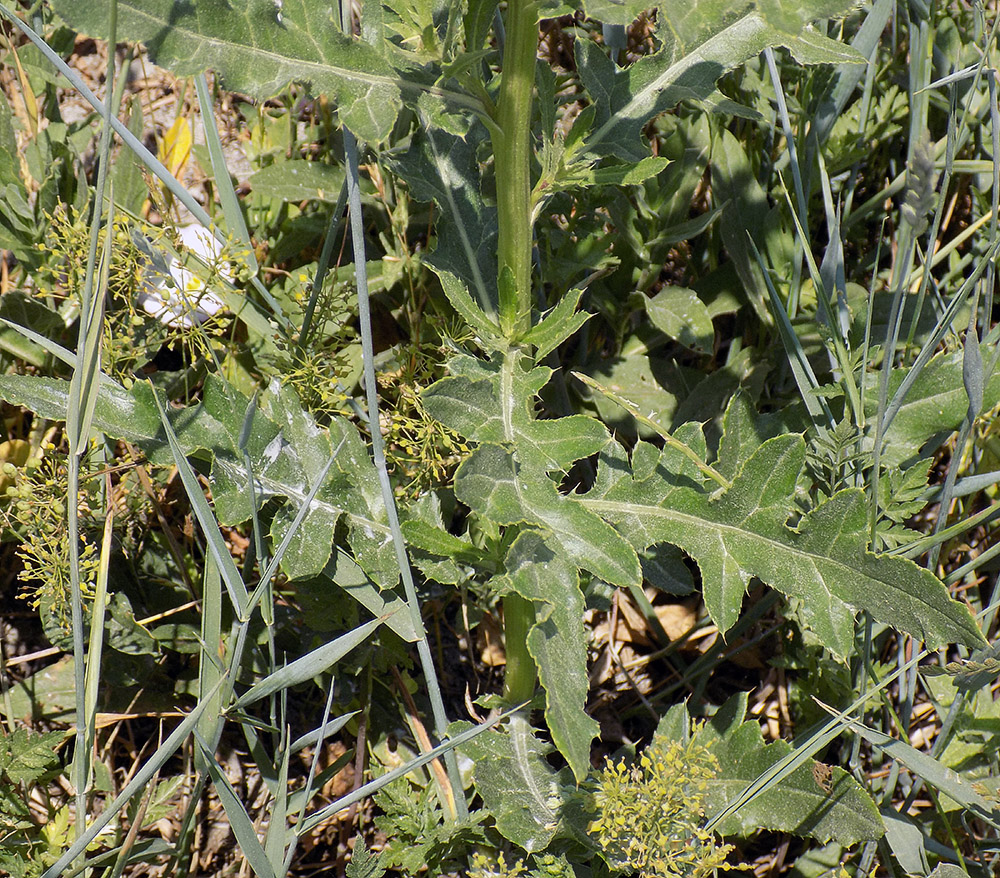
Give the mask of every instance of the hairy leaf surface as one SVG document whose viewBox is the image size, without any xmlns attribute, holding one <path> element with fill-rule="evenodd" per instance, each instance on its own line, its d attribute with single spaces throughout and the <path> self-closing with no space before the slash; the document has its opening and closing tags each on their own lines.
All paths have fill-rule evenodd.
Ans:
<svg viewBox="0 0 1000 878">
<path fill-rule="evenodd" d="M 530 852 L 545 849 L 557 832 L 563 805 L 563 789 L 573 783 L 571 774 L 565 769 L 557 773 L 548 764 L 545 757 L 552 748 L 535 737 L 529 723 L 524 717 L 516 715 L 511 718 L 509 731 L 487 731 L 462 745 L 462 750 L 475 762 L 474 777 L 476 788 L 496 822 L 498 830 L 507 838 Z M 452 728 L 462 730 L 471 727 L 466 723 L 454 723 Z"/>
<path fill-rule="evenodd" d="M 219 378 L 208 376 L 201 403 L 169 411 L 173 429 L 186 454 L 209 453 L 215 513 L 221 524 L 235 525 L 250 518 L 252 496 L 259 506 L 273 497 L 284 500 L 274 515 L 271 533 L 276 545 L 308 498 L 313 482 L 336 448 L 336 461 L 325 482 L 314 498 L 281 566 L 292 579 L 319 575 L 330 558 L 335 524 L 345 515 L 352 549 L 365 572 L 382 587 L 393 587 L 399 573 L 377 477 L 371 458 L 355 427 L 343 419 L 334 419 L 328 429 L 319 429 L 292 392 L 275 383 L 254 414 L 244 449 L 240 447 L 240 436 L 249 401 Z M 101 384 L 94 416 L 94 427 L 110 436 L 138 444 L 156 464 L 173 462 L 148 383 L 137 382 L 130 391 L 107 379 Z M 68 402 L 69 382 L 25 376 L 0 376 L 0 397 L 54 420 L 64 420 Z M 252 487 L 243 450 L 249 456 Z"/>
<path fill-rule="evenodd" d="M 333 6 L 304 0 L 284 0 L 280 5 L 270 0 L 202 0 L 180 3 L 169 0 L 122 0 L 118 5 L 118 38 L 144 42 L 155 61 L 181 75 L 192 75 L 211 68 L 223 76 L 228 88 L 261 99 L 269 98 L 293 82 L 305 83 L 316 93 L 328 93 L 336 103 L 342 119 L 361 139 L 377 141 L 388 135 L 402 105 L 401 88 L 418 95 L 417 70 L 404 77 L 393 65 L 403 65 L 402 55 L 389 60 L 383 53 L 385 42 L 376 47 L 344 36 L 333 16 Z M 55 0 L 53 7 L 73 28 L 101 38 L 108 32 L 108 4 Z M 450 96 L 460 104 L 476 106 L 476 102 L 457 92 Z"/>
<path fill-rule="evenodd" d="M 884 834 L 884 826 L 874 802 L 854 778 L 840 768 L 814 762 L 801 767 L 741 807 L 717 828 L 723 834 L 749 835 L 763 828 L 813 837 L 824 843 L 832 839 L 846 846 L 879 838 Z M 716 717 L 693 733 L 693 740 L 709 748 L 719 761 L 720 771 L 716 778 L 708 781 L 706 807 L 709 814 L 721 811 L 766 770 L 791 752 L 792 746 L 781 740 L 764 744 L 759 724 L 752 720 L 744 721 L 748 696 L 744 693 L 732 697 L 719 710 Z"/>
<path fill-rule="evenodd" d="M 578 781 L 584 780 L 590 769 L 590 744 L 599 731 L 599 724 L 583 711 L 589 689 L 586 642 L 583 620 L 585 607 L 575 566 L 535 531 L 525 531 L 515 540 L 506 557 L 506 586 L 523 597 L 540 605 L 535 624 L 529 632 L 527 640 L 528 649 L 538 668 L 540 681 L 546 693 L 546 719 L 558 749 L 565 756 Z"/>
<path fill-rule="evenodd" d="M 846 657 L 850 651 L 853 613 L 866 609 L 874 618 L 936 646 L 955 641 L 974 646 L 983 644 L 982 635 L 967 608 L 951 599 L 944 585 L 930 572 L 903 558 L 873 555 L 867 548 L 866 513 L 862 491 L 852 489 L 840 492 L 806 516 L 793 528 L 786 524 L 795 513 L 794 491 L 806 455 L 803 437 L 787 433 L 766 441 L 740 462 L 730 489 L 714 493 L 683 470 L 684 462 L 675 451 L 665 448 L 653 473 L 630 473 L 621 453 L 612 449 L 602 454 L 601 468 L 611 470 L 616 478 L 599 478 L 594 490 L 580 500 L 586 508 L 613 523 L 639 549 L 661 541 L 672 543 L 687 552 L 700 566 L 706 605 L 714 621 L 726 632 L 738 619 L 747 586 L 753 576 L 787 595 L 803 599 L 805 619 L 835 654 Z M 748 452 L 750 442 L 723 439 L 727 457 Z"/>
<path fill-rule="evenodd" d="M 770 46 L 786 46 L 801 64 L 863 62 L 861 54 L 805 27 L 812 20 L 843 15 L 855 4 L 838 0 L 797 3 L 792 0 L 762 0 L 738 4 L 723 0 L 682 0 L 665 5 L 659 11 L 662 21 L 657 35 L 664 41 L 661 50 L 636 62 L 626 69 L 619 69 L 600 47 L 584 39 L 576 42 L 579 73 L 597 108 L 596 127 L 587 144 L 591 151 L 637 162 L 649 153 L 640 142 L 641 130 L 646 121 L 686 99 L 702 101 L 713 95 L 718 78 Z"/>
</svg>

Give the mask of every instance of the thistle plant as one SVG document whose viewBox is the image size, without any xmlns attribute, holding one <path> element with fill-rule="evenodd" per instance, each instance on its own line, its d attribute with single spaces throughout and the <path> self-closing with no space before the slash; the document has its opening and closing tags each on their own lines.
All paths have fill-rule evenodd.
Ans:
<svg viewBox="0 0 1000 878">
<path fill-rule="evenodd" d="M 386 851 L 412 873 L 434 858 L 451 866 L 479 846 L 478 871 L 527 875 L 584 872 L 588 858 L 645 875 L 702 876 L 727 867 L 723 836 L 749 835 L 762 827 L 873 850 L 887 829 L 863 776 L 820 763 L 823 748 L 845 729 L 931 777 L 926 757 L 851 717 L 898 679 L 912 680 L 925 649 L 987 650 L 978 622 L 918 555 L 927 548 L 902 526 L 925 503 L 926 460 L 945 436 L 1000 400 L 993 339 L 978 335 L 973 287 L 984 277 L 991 292 L 998 199 L 992 204 L 993 240 L 938 312 L 913 363 L 897 362 L 904 290 L 928 229 L 938 158 L 955 144 L 922 142 L 924 124 L 914 123 L 900 262 L 891 269 L 893 300 L 881 358 L 873 356 L 873 311 L 860 319 L 849 313 L 840 208 L 821 151 L 870 62 L 892 5 L 878 0 L 843 27 L 848 0 L 678 0 L 642 19 L 642 52 L 629 53 L 624 29 L 646 11 L 645 0 L 375 2 L 338 10 L 305 0 L 52 2 L 52 9 L 77 30 L 147 43 L 154 60 L 195 81 L 203 118 L 213 109 L 204 70 L 211 67 L 228 88 L 262 101 L 290 83 L 321 98 L 341 128 L 330 139 L 345 178 L 306 300 L 270 288 L 212 125 L 205 128 L 220 210 L 212 217 L 115 116 L 112 99 L 93 103 L 105 122 L 104 159 L 112 129 L 207 229 L 245 249 L 237 276 L 210 275 L 242 351 L 199 350 L 197 393 L 163 402 L 162 389 L 102 368 L 103 305 L 115 249 L 99 228 L 115 228 L 115 196 L 94 199 L 79 355 L 43 337 L 49 351 L 75 367 L 73 383 L 31 375 L 0 375 L 0 394 L 48 419 L 66 418 L 74 456 L 97 434 L 135 443 L 153 464 L 174 466 L 205 539 L 195 707 L 49 871 L 56 878 L 181 745 L 191 747 L 200 785 L 213 782 L 251 868 L 266 878 L 288 871 L 301 836 L 382 787 L 383 824 L 398 836 Z M 683 595 L 700 588 L 705 617 L 727 646 L 780 603 L 818 651 L 850 671 L 855 700 L 800 746 L 764 740 L 740 693 L 692 730 L 685 706 L 675 704 L 634 766 L 612 761 L 595 776 L 591 749 L 601 727 L 589 710 L 587 610 L 616 588 L 641 600 L 654 580 Z M 415 646 L 434 722 L 428 730 L 408 705 L 422 765 L 444 756 L 412 813 L 392 782 L 411 770 L 405 765 L 329 804 L 314 805 L 315 763 L 303 788 L 289 791 L 288 753 L 354 718 L 330 719 L 332 689 L 319 726 L 290 742 L 287 690 L 328 675 L 350 650 L 384 635 Z M 457 331 L 411 338 L 419 369 L 374 353 L 359 152 L 433 210 L 425 230 L 412 231 L 408 207 L 390 220 L 394 234 L 421 239 L 390 273 L 410 297 L 419 252 L 422 293 Z M 502 603 L 506 668 L 498 722 L 450 723 L 420 602 L 438 583 Z M 279 656 L 277 583 L 333 590 L 365 622 L 285 663 Z M 325 300 L 324 283 L 345 202 L 349 204 L 359 346 L 347 388 L 325 346 L 353 342 L 340 294 Z M 238 723 L 266 777 L 271 815 L 265 839 L 217 760 L 226 725 Z M 668 393 L 653 371 L 648 335 L 629 336 L 636 380 L 598 380 L 593 347 L 625 354 L 625 332 L 649 317 L 671 352 L 656 363 L 676 378 Z M 670 285 L 664 250 L 713 226 L 702 290 Z M 788 50 L 783 69 L 823 68 L 800 93 L 809 143 L 798 145 L 774 52 Z M 88 659 L 92 695 L 102 636 L 83 648 L 81 559 L 72 559 L 76 670 Z M 78 814 L 84 814 L 95 713 L 81 694 L 77 764 Z M 565 19 L 565 73 L 539 60 L 540 23 Z M 753 343 L 717 351 L 715 318 L 738 312 Z M 829 252 L 815 259 L 808 212 L 814 189 L 822 192 Z M 989 813 L 985 799 L 941 770 L 933 779 L 978 816 Z M 238 570 L 219 525 L 251 534 L 246 570 Z M 780 343 L 790 363 L 765 401 L 759 383 Z M 960 314 L 970 320 L 962 348 L 931 357 Z M 894 668 L 872 661 L 873 635 L 900 646 Z M 622 259 L 608 229 L 615 223 L 637 254 L 612 284 Z M 767 176 L 791 179 L 795 199 L 762 190 Z M 752 150 L 735 132 L 774 119 Z M 583 399 L 566 366 L 573 350 L 591 398 Z M 44 52 L 44 41 L 4 6 L 0 10 Z M 766 600 L 743 606 L 751 582 L 769 587 Z M 459 773 L 456 747 L 474 763 L 469 788 Z M 596 784 L 591 815 L 581 817 L 581 792 Z M 400 486 L 413 458 L 429 471 Z M 878 207 L 907 184 L 902 172 L 898 188 L 871 194 Z M 929 75 L 911 85 L 915 99 L 933 89 Z M 678 222 L 646 236 L 663 212 Z M 333 300 L 339 320 L 314 319 Z M 380 391 L 403 411 L 386 416 Z M 972 108 L 985 119 L 996 95 Z M 689 216 L 698 190 L 705 215 Z M 314 395 L 294 387 L 326 380 Z"/>
</svg>

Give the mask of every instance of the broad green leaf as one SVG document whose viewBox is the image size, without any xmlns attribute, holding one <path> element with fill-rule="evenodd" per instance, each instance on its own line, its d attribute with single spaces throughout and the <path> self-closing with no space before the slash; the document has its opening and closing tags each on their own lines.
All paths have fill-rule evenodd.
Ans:
<svg viewBox="0 0 1000 878">
<path fill-rule="evenodd" d="M 638 550 L 661 541 L 672 543 L 687 552 L 701 567 L 706 606 L 723 633 L 738 620 L 746 587 L 753 576 L 785 594 L 802 600 L 805 620 L 835 655 L 846 657 L 853 648 L 853 615 L 864 609 L 876 619 L 927 642 L 932 647 L 955 641 L 976 647 L 985 641 L 967 608 L 951 599 L 944 585 L 932 573 L 903 558 L 873 555 L 867 548 L 865 501 L 861 490 L 843 490 L 802 518 L 794 530 L 786 524 L 795 512 L 795 486 L 805 460 L 805 445 L 801 436 L 786 434 L 767 440 L 739 465 L 730 489 L 715 494 L 679 471 L 688 461 L 667 447 L 662 451 L 659 465 L 651 476 L 623 475 L 620 456 L 604 452 L 601 467 L 612 466 L 619 475 L 612 485 L 599 478 L 592 497 L 584 494 L 578 502 L 614 524 Z"/>
<path fill-rule="evenodd" d="M 248 183 L 256 194 L 293 202 L 312 200 L 335 203 L 343 185 L 344 173 L 341 168 L 327 164 L 299 159 L 276 162 L 250 175 Z"/>
<path fill-rule="evenodd" d="M 378 141 L 387 136 L 401 107 L 400 89 L 406 84 L 387 59 L 368 43 L 344 37 L 334 19 L 331 6 L 303 0 L 247 0 L 238 4 L 220 0 L 200 0 L 196 3 L 177 3 L 172 0 L 124 0 L 118 3 L 118 38 L 145 43 L 153 60 L 184 77 L 212 69 L 223 77 L 227 88 L 261 99 L 269 98 L 294 81 L 307 84 L 315 94 L 327 93 L 336 103 L 342 120 L 360 139 Z M 55 0 L 54 9 L 74 29 L 102 38 L 108 30 L 108 4 Z"/>
<path fill-rule="evenodd" d="M 607 24 L 629 25 L 643 12 L 650 8 L 649 0 L 577 0 L 570 5 L 581 10 L 587 18 Z"/>
<path fill-rule="evenodd" d="M 476 789 L 496 821 L 498 831 L 506 838 L 530 852 L 546 849 L 559 827 L 565 787 L 573 785 L 572 775 L 565 768 L 557 773 L 548 764 L 545 758 L 551 747 L 536 738 L 527 720 L 516 714 L 511 719 L 508 731 L 489 730 L 461 746 L 461 750 L 475 763 L 474 778 Z M 455 730 L 472 728 L 466 723 L 454 723 Z"/>
<path fill-rule="evenodd" d="M 888 467 L 898 467 L 924 449 L 925 454 L 934 450 L 934 446 L 925 447 L 934 437 L 945 436 L 958 429 L 969 408 L 969 399 L 963 383 L 963 351 L 938 354 L 926 364 L 912 385 L 885 435 L 885 445 L 882 456 L 883 463 Z M 982 389 L 982 407 L 987 410 L 996 406 L 1000 400 L 1000 370 L 994 370 Z M 907 375 L 908 369 L 893 369 L 889 381 L 890 398 Z M 991 355 L 991 345 L 986 343 L 981 346 L 981 358 L 988 363 Z M 871 398 L 868 402 L 870 416 L 876 412 L 877 401 Z"/>
<path fill-rule="evenodd" d="M 815 838 L 824 843 L 832 838 L 845 845 L 881 838 L 885 830 L 874 802 L 859 784 L 841 768 L 815 763 L 802 766 L 787 777 L 743 806 L 717 828 L 723 834 L 749 835 L 763 828 Z M 745 721 L 746 693 L 731 697 L 710 721 L 695 732 L 692 739 L 709 748 L 719 761 L 720 773 L 708 783 L 706 810 L 711 814 L 722 810 L 763 772 L 788 754 L 792 748 L 786 741 L 763 742 L 759 724 L 754 720 Z"/>
<path fill-rule="evenodd" d="M 726 203 L 720 223 L 720 230 L 727 250 L 732 258 L 741 283 L 737 288 L 737 294 L 747 299 L 760 319 L 768 326 L 774 322 L 768 307 L 768 291 L 759 266 L 752 253 L 750 237 L 767 256 L 772 266 L 780 265 L 781 244 L 784 240 L 790 245 L 793 238 L 781 234 L 779 209 L 770 207 L 766 194 L 754 175 L 748 156 L 737 138 L 725 129 L 715 139 L 712 146 L 712 186 L 720 201 Z"/>
<path fill-rule="evenodd" d="M 271 535 L 279 543 L 335 449 L 339 448 L 333 470 L 312 503 L 281 564 L 290 579 L 313 577 L 323 570 L 330 556 L 334 525 L 345 514 L 352 548 L 365 572 L 383 588 L 396 583 L 399 572 L 377 476 L 366 446 L 354 426 L 344 419 L 334 419 L 326 430 L 318 427 L 293 394 L 275 381 L 253 418 L 246 446 L 254 476 L 254 495 L 260 504 L 270 499 L 284 499 L 273 516 Z M 239 441 L 248 400 L 215 376 L 208 377 L 200 404 L 169 412 L 171 426 L 185 455 L 206 451 L 212 458 L 211 470 L 215 516 L 224 524 L 237 524 L 251 517 L 251 491 Z M 138 381 L 130 392 L 110 380 L 103 380 L 94 411 L 93 427 L 113 437 L 135 442 L 157 463 L 174 462 L 148 384 Z M 39 377 L 0 376 L 0 398 L 27 408 L 53 421 L 64 419 L 69 395 L 69 382 Z"/>
<path fill-rule="evenodd" d="M 485 559 L 484 553 L 471 543 L 449 533 L 439 526 L 435 526 L 423 520 L 411 519 L 401 522 L 401 528 L 409 546 L 415 547 L 434 555 L 457 559 L 470 564 L 482 565 Z"/>
<path fill-rule="evenodd" d="M 63 731 L 37 733 L 25 728 L 15 728 L 8 734 L 0 734 L 0 774 L 13 784 L 33 784 L 60 763 L 56 748 L 66 737 Z"/>
<path fill-rule="evenodd" d="M 787 46 L 801 63 L 842 63 L 851 58 L 863 63 L 863 57 L 848 46 L 841 47 L 807 28 L 809 21 L 843 15 L 854 7 L 849 1 L 799 3 L 794 0 L 759 0 L 735 5 L 729 0 L 680 0 L 661 7 L 658 35 L 664 43 L 659 51 L 620 70 L 599 46 L 588 40 L 577 39 L 577 60 L 581 78 L 597 107 L 596 126 L 586 145 L 595 154 L 613 154 L 628 161 L 637 161 L 649 154 L 640 141 L 641 129 L 648 120 L 684 100 L 704 101 L 714 95 L 717 79 L 770 46 Z"/>
<path fill-rule="evenodd" d="M 477 137 L 483 132 L 471 131 L 463 137 L 429 127 L 415 135 L 408 149 L 390 158 L 391 167 L 406 181 L 416 199 L 435 202 L 442 212 L 436 223 L 437 243 L 433 254 L 425 260 L 438 272 L 449 272 L 459 277 L 485 314 L 492 320 L 498 309 L 497 274 L 497 246 L 498 224 L 496 208 L 486 204 L 481 193 L 480 171 L 476 156 Z"/>
<path fill-rule="evenodd" d="M 704 374 L 680 365 L 673 358 L 644 356 L 640 351 L 611 360 L 594 360 L 586 364 L 584 371 L 599 383 L 623 396 L 660 424 L 669 426 L 673 421 L 679 399 L 684 399 Z M 627 435 L 635 435 L 635 423 L 622 407 L 596 392 L 591 398 L 593 405 L 602 421 L 618 430 L 624 430 Z"/>
<path fill-rule="evenodd" d="M 506 345 L 499 327 L 473 299 L 465 283 L 451 272 L 439 267 L 434 267 L 446 296 L 454 309 L 478 335 L 485 348 L 492 350 L 503 349 Z"/>
<path fill-rule="evenodd" d="M 495 11 L 499 0 L 469 0 L 466 13 L 463 18 L 463 23 L 465 34 L 466 49 L 470 52 L 476 52 L 482 48 L 493 24 Z"/>
<path fill-rule="evenodd" d="M 712 351 L 714 340 L 714 328 L 707 308 L 694 291 L 680 286 L 669 286 L 645 303 L 646 311 L 654 325 L 666 334 L 692 350 L 703 353 Z"/>
<path fill-rule="evenodd" d="M 516 458 L 498 445 L 483 444 L 459 467 L 455 477 L 456 496 L 474 510 L 501 525 L 529 523 L 546 533 L 576 565 L 590 571 L 611 584 L 626 587 L 640 582 L 641 572 L 636 552 L 617 531 L 588 509 L 573 495 L 563 496 L 545 474 L 519 464 Z"/>
<path fill-rule="evenodd" d="M 18 152 L 13 122 L 13 114 L 9 103 L 4 101 L 0 107 L 0 188 L 12 185 L 19 188 L 23 191 L 24 185 L 18 161 Z"/>
<path fill-rule="evenodd" d="M 566 758 L 577 780 L 582 781 L 590 770 L 590 744 L 599 732 L 599 724 L 585 713 L 589 682 L 587 667 L 587 640 L 583 622 L 585 606 L 576 568 L 555 548 L 549 546 L 544 538 L 534 531 L 527 531 L 520 534 L 509 550 L 505 562 L 506 572 L 501 585 L 538 604 L 535 622 L 528 634 L 528 649 L 538 668 L 539 679 L 546 695 L 545 717 L 556 746 Z"/>
<path fill-rule="evenodd" d="M 597 453 L 609 440 L 606 428 L 594 419 L 581 415 L 542 421 L 535 416 L 535 397 L 552 375 L 550 369 L 532 366 L 529 358 L 516 351 L 511 351 L 488 362 L 460 354 L 448 363 L 451 376 L 438 381 L 424 392 L 422 399 L 427 410 L 437 419 L 469 440 L 482 443 L 496 443 L 518 449 L 521 463 L 549 471 L 565 472 L 577 460 Z"/>
</svg>

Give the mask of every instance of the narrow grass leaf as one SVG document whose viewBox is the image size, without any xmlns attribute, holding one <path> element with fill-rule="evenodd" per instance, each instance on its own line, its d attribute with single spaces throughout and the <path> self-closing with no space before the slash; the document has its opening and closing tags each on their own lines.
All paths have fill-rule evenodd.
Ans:
<svg viewBox="0 0 1000 878">
<path fill-rule="evenodd" d="M 241 709 L 273 693 L 313 679 L 327 670 L 349 652 L 368 639 L 382 623 L 383 619 L 374 619 L 335 640 L 321 646 L 271 674 L 253 686 L 232 705 L 232 710 Z"/>
<path fill-rule="evenodd" d="M 216 188 L 227 226 L 243 246 L 239 255 L 245 262 L 251 274 L 256 274 L 258 267 L 251 237 L 244 218 L 240 203 L 232 184 L 215 121 L 213 104 L 204 73 L 199 73 L 194 79 Z"/>
<path fill-rule="evenodd" d="M 198 703 L 195 707 L 156 750 L 147 762 L 143 764 L 115 798 L 59 858 L 56 862 L 45 871 L 42 878 L 58 878 L 77 857 L 85 852 L 87 848 L 135 795 L 145 790 L 149 783 L 193 731 L 210 700 L 222 683 L 222 678 L 208 694 L 209 698 Z"/>
<path fill-rule="evenodd" d="M 377 778 L 315 812 L 297 824 L 297 832 L 301 837 L 334 815 L 355 803 L 364 800 L 388 784 L 409 774 L 416 769 L 462 746 L 522 709 L 524 705 L 518 706 L 478 725 L 464 730 L 450 737 L 441 744 Z"/>
<path fill-rule="evenodd" d="M 247 861 L 259 878 L 276 878 L 274 870 L 260 841 L 247 811 L 235 790 L 216 760 L 212 750 L 196 729 L 194 735 L 201 750 L 205 764 L 214 784 L 218 796 L 237 841 Z"/>
<path fill-rule="evenodd" d="M 972 784 L 966 782 L 955 772 L 928 754 L 913 747 L 905 742 L 868 727 L 858 721 L 845 717 L 844 724 L 886 755 L 909 769 L 912 773 L 993 825 L 1000 825 L 1000 818 L 995 805 L 978 793 Z M 821 706 L 832 714 L 836 712 L 820 702 Z"/>
<path fill-rule="evenodd" d="M 189 501 L 205 536 L 206 542 L 225 584 L 238 618 L 243 622 L 249 617 L 247 608 L 249 597 L 245 585 L 222 535 L 217 521 L 193 470 L 190 465 L 155 391 L 152 387 L 153 399 L 160 414 L 161 422 Z"/>
</svg>

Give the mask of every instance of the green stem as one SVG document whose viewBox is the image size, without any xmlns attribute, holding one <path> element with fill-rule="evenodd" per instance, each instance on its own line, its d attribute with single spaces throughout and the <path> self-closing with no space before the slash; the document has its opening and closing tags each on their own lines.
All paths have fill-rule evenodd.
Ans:
<svg viewBox="0 0 1000 878">
<path fill-rule="evenodd" d="M 496 127 L 491 130 L 497 186 L 499 236 L 498 251 L 500 320 L 503 334 L 513 342 L 531 327 L 532 232 L 530 163 L 531 155 L 531 120 L 538 33 L 537 6 L 530 0 L 508 0 L 502 78 L 496 117 Z M 527 635 L 536 621 L 533 603 L 517 595 L 504 597 L 506 652 L 505 695 L 509 703 L 516 704 L 530 700 L 534 693 L 537 676 L 535 664 L 527 649 Z"/>
<path fill-rule="evenodd" d="M 498 199 L 500 292 L 501 325 L 506 337 L 514 339 L 529 329 L 531 321 L 531 267 L 532 243 L 530 158 L 531 154 L 531 119 L 535 62 L 538 40 L 537 11 L 535 3 L 524 0 L 508 0 L 502 81 L 497 112 L 498 131 L 494 133 L 493 140 Z"/>
<path fill-rule="evenodd" d="M 509 594 L 504 597 L 504 625 L 506 658 L 505 679 L 505 699 L 509 705 L 517 705 L 531 700 L 534 694 L 537 674 L 534 662 L 527 649 L 527 636 L 535 621 L 535 613 L 533 603 L 517 594 Z"/>
</svg>

